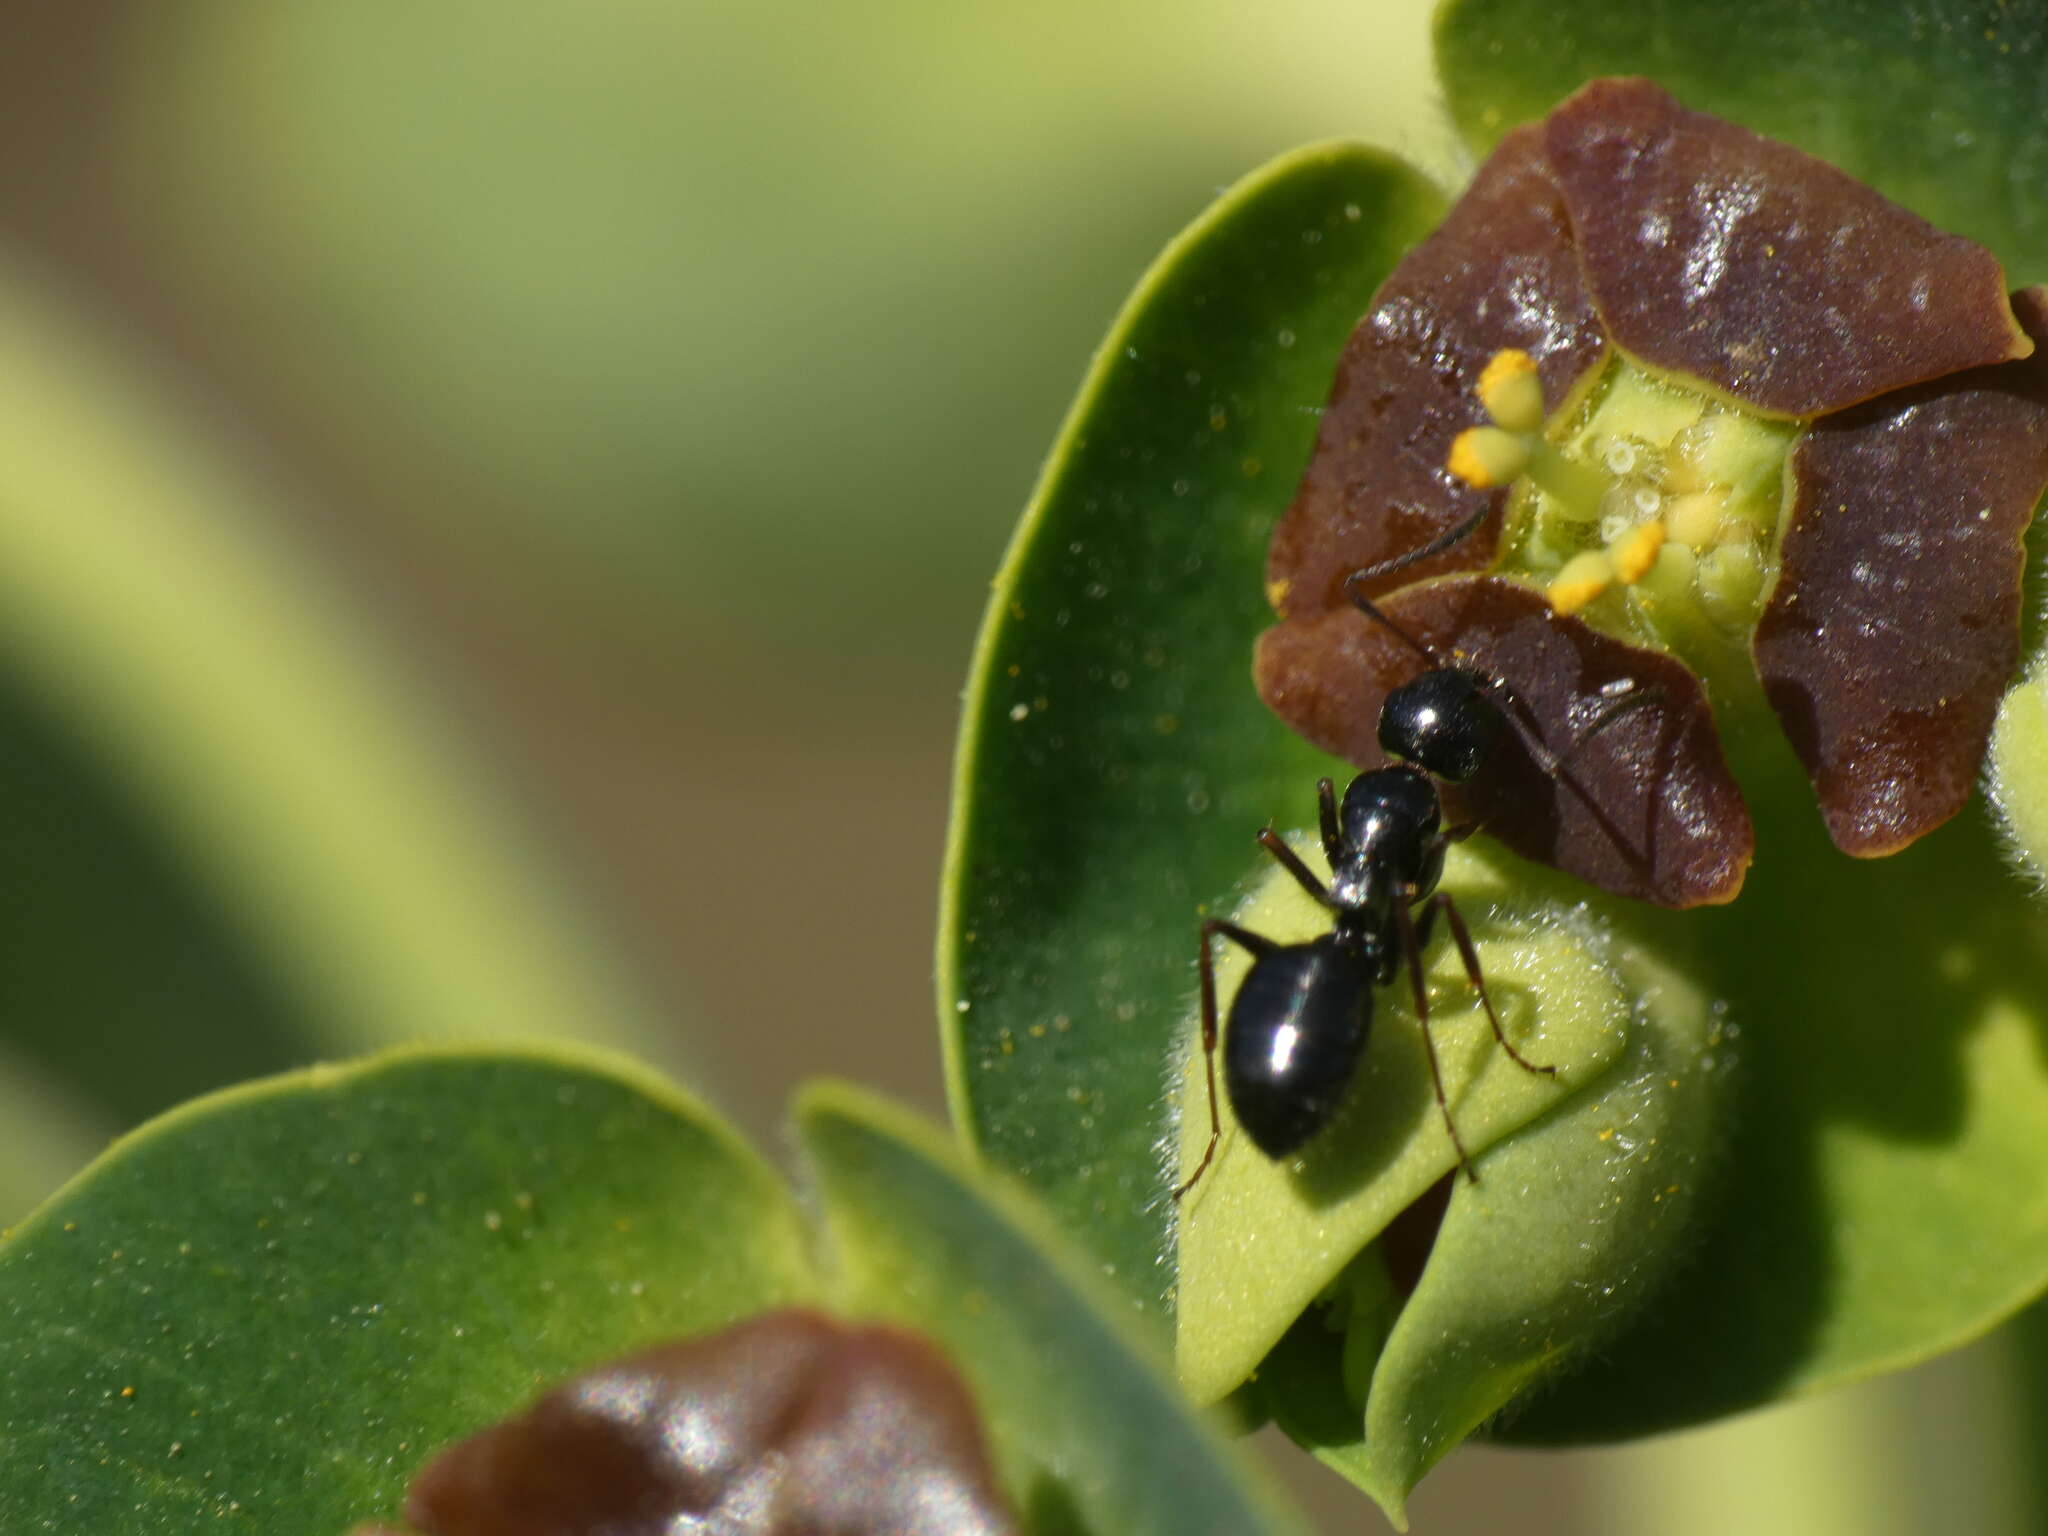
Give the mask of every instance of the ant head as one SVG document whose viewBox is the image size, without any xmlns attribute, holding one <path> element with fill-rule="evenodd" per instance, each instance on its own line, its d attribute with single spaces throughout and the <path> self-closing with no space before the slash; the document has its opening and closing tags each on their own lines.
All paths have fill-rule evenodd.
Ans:
<svg viewBox="0 0 2048 1536">
<path fill-rule="evenodd" d="M 1407 762 L 1440 779 L 1459 784 L 1470 779 L 1487 760 L 1504 727 L 1503 715 L 1484 676 L 1468 668 L 1439 667 L 1426 672 L 1387 694 L 1379 719 L 1378 737 L 1381 748 L 1396 760 Z"/>
</svg>

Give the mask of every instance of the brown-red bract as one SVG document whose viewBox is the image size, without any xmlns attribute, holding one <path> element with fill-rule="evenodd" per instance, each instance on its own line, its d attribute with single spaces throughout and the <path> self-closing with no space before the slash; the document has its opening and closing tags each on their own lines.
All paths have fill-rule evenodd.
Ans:
<svg viewBox="0 0 2048 1536">
<path fill-rule="evenodd" d="M 1563 614 L 1510 616 L 1497 586 L 1517 575 L 1503 522 L 1510 488 L 1473 489 L 1444 468 L 1452 441 L 1481 418 L 1471 394 L 1488 360 L 1508 348 L 1531 354 L 1553 422 L 1578 408 L 1618 359 L 1805 430 L 1791 452 L 1783 568 L 1764 596 L 1754 646 L 1766 693 L 1814 779 L 1830 834 L 1849 853 L 1890 853 L 1954 816 L 1970 795 L 1998 698 L 2016 666 L 2024 528 L 2048 480 L 2047 298 L 2035 289 L 2009 299 L 1997 259 L 1798 150 L 1682 106 L 1649 80 L 1593 81 L 1546 118 L 1506 135 L 1440 228 L 1395 267 L 1345 350 L 1301 488 L 1273 537 L 1266 580 L 1281 622 L 1261 639 L 1254 673 L 1267 703 L 1308 740 L 1363 767 L 1379 764 L 1378 707 L 1420 661 L 1345 597 L 1347 576 L 1398 559 L 1483 512 L 1475 532 L 1438 554 L 1362 583 L 1385 613 L 1456 660 L 1475 659 L 1518 699 L 1529 730 L 1567 769 L 1553 787 L 1506 770 L 1469 786 L 1463 809 L 1508 846 L 1621 894 L 1678 907 L 1729 900 L 1740 890 L 1755 838 L 1697 679 L 1667 654 Z M 1604 688 L 1640 704 L 1585 741 Z M 1430 578 L 1493 570 L 1495 583 Z"/>
</svg>

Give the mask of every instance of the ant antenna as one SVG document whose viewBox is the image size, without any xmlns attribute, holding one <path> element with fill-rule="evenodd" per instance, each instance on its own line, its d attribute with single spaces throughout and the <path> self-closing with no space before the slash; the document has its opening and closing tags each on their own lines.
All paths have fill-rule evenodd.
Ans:
<svg viewBox="0 0 2048 1536">
<path fill-rule="evenodd" d="M 1354 600 L 1353 584 L 1375 581 L 1408 568 L 1452 548 L 1474 532 L 1493 514 L 1494 509 L 1489 505 L 1483 506 L 1425 544 L 1387 560 L 1353 571 L 1345 580 L 1346 595 Z M 1409 505 L 1401 505 L 1395 509 L 1419 515 L 1422 510 Z"/>
<path fill-rule="evenodd" d="M 1406 569 L 1453 547 L 1476 531 L 1494 510 L 1486 505 L 1422 546 L 1381 562 L 1352 571 L 1342 582 L 1344 594 L 1349 601 L 1376 620 L 1434 667 L 1444 668 L 1452 665 L 1431 647 L 1396 624 L 1374 605 L 1362 589 L 1367 585 Z"/>
</svg>

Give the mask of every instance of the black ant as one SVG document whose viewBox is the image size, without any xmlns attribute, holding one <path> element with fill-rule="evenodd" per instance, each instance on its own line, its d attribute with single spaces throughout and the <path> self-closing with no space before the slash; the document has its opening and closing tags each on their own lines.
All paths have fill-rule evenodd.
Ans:
<svg viewBox="0 0 2048 1536">
<path fill-rule="evenodd" d="M 1269 826 L 1258 833 L 1259 844 L 1332 916 L 1332 932 L 1302 944 L 1282 944 L 1222 919 L 1205 919 L 1200 928 L 1200 1001 L 1212 1133 L 1199 1163 L 1172 1195 L 1178 1202 L 1207 1171 L 1220 1137 L 1215 1065 L 1218 1032 L 1212 941 L 1219 934 L 1248 951 L 1253 962 L 1232 1003 L 1224 1049 L 1224 1083 L 1238 1121 L 1261 1152 L 1276 1160 L 1291 1155 L 1333 1121 L 1371 1034 L 1375 989 L 1389 984 L 1407 963 L 1437 1104 L 1466 1177 L 1478 1181 L 1449 1110 L 1431 1030 L 1421 956 L 1439 911 L 1444 915 L 1496 1040 L 1511 1059 L 1528 1072 L 1554 1075 L 1557 1068 L 1528 1062 L 1507 1040 L 1491 1002 L 1469 931 L 1449 894 L 1436 891 L 1447 848 L 1476 831 L 1476 823 L 1444 828 L 1438 782 L 1465 783 L 1488 761 L 1511 718 L 1503 707 L 1504 684 L 1477 670 L 1452 664 L 1383 615 L 1362 590 L 1367 583 L 1449 548 L 1477 527 L 1483 512 L 1421 548 L 1345 579 L 1349 600 L 1428 660 L 1430 669 L 1386 695 L 1378 723 L 1378 741 L 1394 763 L 1357 774 L 1338 802 L 1331 779 L 1318 780 L 1320 836 L 1332 874 L 1325 884 Z M 1561 772 L 1559 762 L 1515 720 L 1514 727 L 1547 772 Z"/>
</svg>

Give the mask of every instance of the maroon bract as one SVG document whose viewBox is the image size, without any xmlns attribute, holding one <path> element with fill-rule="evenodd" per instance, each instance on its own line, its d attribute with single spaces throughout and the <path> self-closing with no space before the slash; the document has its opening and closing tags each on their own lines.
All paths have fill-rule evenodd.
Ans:
<svg viewBox="0 0 2048 1536">
<path fill-rule="evenodd" d="M 2048 477 L 2048 288 L 2015 294 L 2013 308 L 2040 348 L 2028 359 L 1968 372 L 1818 420 L 1793 451 L 1792 502 L 1779 582 L 1757 627 L 1753 651 L 1768 697 L 1813 781 L 1832 839 L 1859 857 L 1889 854 L 1957 814 L 1974 789 L 2001 694 L 2018 663 L 2026 529 Z"/>
<path fill-rule="evenodd" d="M 1396 266 L 1347 346 L 1308 470 L 1268 554 L 1268 591 L 1282 622 L 1262 639 L 1256 675 L 1268 704 L 1308 739 L 1371 766 L 1376 702 L 1420 665 L 1412 651 L 1351 605 L 1346 580 L 1448 653 L 1474 654 L 1527 709 L 1580 785 L 1521 784 L 1541 805 L 1581 803 L 1547 832 L 1505 795 L 1484 805 L 1484 828 L 1519 850 L 1618 892 L 1675 906 L 1730 899 L 1739 888 L 1754 837 L 1697 682 L 1665 654 L 1642 646 L 1690 579 L 1725 651 L 1763 615 L 1754 646 L 1768 695 L 1815 780 L 1830 833 L 1850 853 L 1889 853 L 1951 817 L 1968 798 L 1995 706 L 2016 659 L 2022 532 L 2048 478 L 2038 340 L 2048 341 L 2039 295 L 2007 296 L 1997 260 L 1800 151 L 1682 107 L 1649 80 L 1599 80 L 1501 143 L 1440 229 Z M 1616 448 L 1614 465 L 1565 459 L 1571 432 L 1600 433 L 1622 377 L 1693 383 L 1702 425 L 1669 441 Z M 1550 663 L 1503 643 L 1502 604 L 1428 577 L 1485 570 L 1547 588 L 1557 604 L 1629 636 L 1594 646 L 1591 630 L 1552 627 Z M 1554 435 L 1479 425 L 1474 393 L 1489 363 L 1533 357 Z M 1567 652 L 1584 673 L 1665 701 L 1602 733 L 1577 764 L 1568 724 L 1600 701 L 1568 696 Z M 1734 490 L 1709 484 L 1723 446 L 1794 440 L 1783 567 L 1775 561 L 1779 476 L 1744 468 Z M 1523 453 L 1545 496 L 1543 518 L 1502 525 Z M 1615 760 L 1655 725 L 1662 755 L 1625 776 Z M 1398 561 L 1470 522 L 1472 535 L 1407 566 Z M 1789 422 L 1743 438 L 1735 410 Z M 1472 446 L 1455 477 L 1445 466 L 1460 438 Z M 1642 480 L 1645 452 L 1668 480 Z"/>
<path fill-rule="evenodd" d="M 1474 821 L 1514 851 L 1621 894 L 1671 907 L 1723 902 L 1739 892 L 1755 842 L 1747 810 L 1726 763 L 1701 684 L 1681 663 L 1664 654 L 1624 644 L 1552 609 L 1539 592 L 1496 576 L 1456 575 L 1406 586 L 1380 601 L 1387 619 L 1457 663 L 1513 678 L 1513 704 L 1527 733 L 1517 750 L 1510 741 L 1469 784 L 1443 789 L 1453 820 Z M 1386 761 L 1375 735 L 1384 695 L 1423 671 L 1426 663 L 1386 627 L 1352 607 L 1267 631 L 1259 648 L 1255 671 L 1263 694 L 1314 744 L 1369 768 Z"/>
<path fill-rule="evenodd" d="M 1548 406 L 1555 411 L 1605 357 L 1605 344 L 1570 242 L 1562 200 L 1542 158 L 1540 131 L 1531 126 L 1507 136 L 1442 224 L 1395 268 L 1347 345 L 1322 420 L 1318 446 L 1292 507 L 1275 532 L 1268 560 L 1269 594 L 1282 616 L 1313 615 L 1345 604 L 1342 583 L 1351 573 L 1417 549 L 1490 501 L 1495 515 L 1486 526 L 1445 555 L 1404 570 L 1402 580 L 1490 564 L 1505 491 L 1473 492 L 1449 480 L 1442 469 L 1452 441 L 1469 420 L 1471 383 L 1496 350 L 1514 345 L 1536 358 Z"/>
<path fill-rule="evenodd" d="M 791 1308 L 599 1367 L 547 1393 L 525 1414 L 492 1427 L 440 1454 L 414 1481 L 405 1518 L 429 1536 L 667 1536 L 684 1528 L 752 1536 L 1014 1536 L 1017 1526 L 993 1480 L 972 1399 L 933 1345 L 896 1329 L 845 1324 L 816 1313 Z"/>
<path fill-rule="evenodd" d="M 1826 163 L 1718 118 L 1687 110 L 1646 79 L 1595 80 L 1558 107 L 1543 123 L 1543 148 L 1565 199 L 1574 241 L 1606 333 L 1620 348 L 1647 363 L 1705 381 L 1761 412 L 1803 418 L 1837 410 L 1912 384 L 2025 355 L 2031 349 L 2012 318 L 2000 264 L 1985 248 L 1939 229 Z"/>
</svg>

